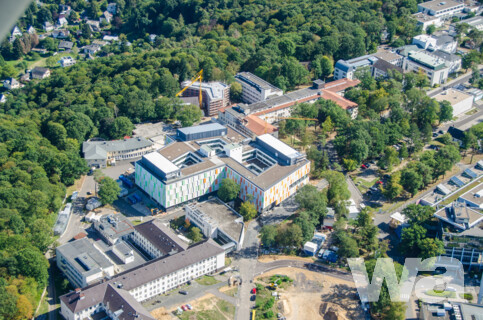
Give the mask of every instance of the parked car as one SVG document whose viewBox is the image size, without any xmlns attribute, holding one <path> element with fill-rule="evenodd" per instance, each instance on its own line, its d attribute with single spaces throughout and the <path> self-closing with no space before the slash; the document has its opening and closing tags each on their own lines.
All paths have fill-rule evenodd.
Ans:
<svg viewBox="0 0 483 320">
<path fill-rule="evenodd" d="M 92 191 L 88 191 L 87 194 L 88 195 L 92 195 L 93 194 Z"/>
<path fill-rule="evenodd" d="M 252 295 L 250 299 L 251 301 L 255 301 L 256 299 L 256 295 Z"/>
<path fill-rule="evenodd" d="M 256 294 L 256 288 L 252 288 L 251 292 L 249 293 Z"/>
<path fill-rule="evenodd" d="M 190 304 L 186 304 L 186 305 L 190 311 L 191 310 L 194 308 L 190 305 Z"/>
<path fill-rule="evenodd" d="M 181 308 L 184 312 L 185 311 L 189 310 L 187 306 L 186 305 L 182 305 L 184 306 L 181 306 Z"/>
<path fill-rule="evenodd" d="M 364 164 L 362 164 L 361 167 L 363 169 L 367 169 L 367 166 Z"/>
<path fill-rule="evenodd" d="M 183 290 L 179 291 L 179 293 L 183 295 L 187 295 L 189 293 L 187 291 Z"/>
<path fill-rule="evenodd" d="M 384 183 L 380 180 L 375 183 L 381 185 Z"/>
</svg>

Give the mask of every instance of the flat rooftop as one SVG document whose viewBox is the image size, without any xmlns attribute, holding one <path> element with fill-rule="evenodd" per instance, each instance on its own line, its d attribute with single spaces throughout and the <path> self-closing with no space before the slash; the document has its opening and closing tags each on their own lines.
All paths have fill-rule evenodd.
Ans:
<svg viewBox="0 0 483 320">
<path fill-rule="evenodd" d="M 439 70 L 444 68 L 447 66 L 446 65 L 444 60 L 438 57 L 432 56 L 428 54 L 423 51 L 413 51 L 408 54 L 410 59 L 417 62 L 422 65 L 435 70 Z"/>
<path fill-rule="evenodd" d="M 201 86 L 201 90 L 205 92 L 210 98 L 211 99 L 223 99 L 224 97 L 224 90 L 230 87 L 228 85 L 221 82 L 202 82 Z M 188 80 L 181 82 L 181 87 L 183 88 L 187 86 L 192 82 Z M 199 84 L 195 84 L 192 88 L 194 89 L 198 89 L 199 88 Z"/>
<path fill-rule="evenodd" d="M 420 12 L 416 13 L 411 16 L 416 20 L 421 23 L 423 23 L 435 20 L 439 20 L 440 19 L 439 17 L 431 16 L 427 14 Z"/>
<path fill-rule="evenodd" d="M 456 6 L 463 5 L 463 3 L 458 2 L 450 0 L 440 1 L 442 0 L 432 0 L 434 1 L 429 1 L 421 3 L 417 5 L 430 10 L 439 11 L 452 8 Z"/>
<path fill-rule="evenodd" d="M 100 269 L 104 269 L 112 266 L 113 264 L 85 237 L 65 244 L 56 248 L 57 251 L 61 253 L 69 263 L 72 266 L 81 274 L 88 276 L 100 272 Z"/>
<path fill-rule="evenodd" d="M 135 129 L 133 131 L 134 136 L 139 136 L 143 137 L 147 139 L 161 135 L 166 134 L 168 129 L 167 128 L 165 123 L 161 122 L 156 122 L 158 123 L 149 123 L 137 124 L 135 125 Z"/>
<path fill-rule="evenodd" d="M 465 225 L 455 222 L 455 218 L 449 209 L 454 209 L 457 216 L 462 219 L 468 219 L 468 224 L 471 225 L 483 218 L 483 215 L 479 212 L 467 206 L 463 203 L 456 203 L 458 204 L 453 203 L 453 206 L 443 208 L 437 211 L 434 215 L 445 222 L 449 223 L 462 230 L 466 229 Z"/>
<path fill-rule="evenodd" d="M 381 59 L 389 62 L 392 61 L 404 58 L 402 56 L 396 53 L 386 50 L 382 51 L 379 51 L 372 55 L 376 57 L 379 59 Z"/>
<path fill-rule="evenodd" d="M 447 101 L 451 103 L 451 105 L 454 105 L 469 98 L 473 99 L 473 96 L 471 95 L 455 89 L 449 89 L 445 91 L 444 91 L 433 97 L 437 102 Z"/>
<path fill-rule="evenodd" d="M 266 90 L 270 89 L 273 91 L 282 91 L 281 89 L 275 86 L 255 75 L 249 72 L 240 72 L 234 77 L 237 79 L 253 86 L 260 87 L 258 88 Z"/>
<path fill-rule="evenodd" d="M 480 207 L 483 203 L 483 183 L 472 189 L 460 196 L 461 199 L 469 201 L 478 205 Z"/>
<path fill-rule="evenodd" d="M 171 183 L 185 179 L 191 175 L 195 174 L 227 165 L 263 190 L 267 189 L 309 162 L 308 160 L 303 161 L 294 165 L 288 166 L 282 166 L 277 163 L 258 175 L 237 161 L 222 153 L 218 155 L 210 157 L 201 157 L 201 162 L 190 165 L 181 169 L 181 176 L 172 179 L 166 183 Z M 248 138 L 228 127 L 227 135 L 207 138 L 185 142 L 176 141 L 161 149 L 157 152 L 170 161 L 173 161 L 188 152 L 192 152 L 199 155 L 198 151 L 201 147 L 204 141 L 213 140 L 217 139 L 222 141 L 224 145 L 228 145 L 232 143 L 241 143 L 247 140 Z M 266 153 L 262 147 L 253 142 L 248 145 L 243 143 L 243 151 L 254 149 L 258 149 Z"/>
<path fill-rule="evenodd" d="M 213 199 L 206 201 L 195 204 L 194 207 L 198 209 L 207 216 L 224 232 L 236 241 L 239 241 L 241 235 L 243 230 L 243 217 L 242 217 L 236 213 L 230 208 L 217 199 Z"/>
</svg>

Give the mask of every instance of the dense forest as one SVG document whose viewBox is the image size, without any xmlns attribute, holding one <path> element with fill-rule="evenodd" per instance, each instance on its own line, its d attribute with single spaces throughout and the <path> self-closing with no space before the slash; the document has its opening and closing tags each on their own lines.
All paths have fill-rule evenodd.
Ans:
<svg viewBox="0 0 483 320">
<path fill-rule="evenodd" d="M 102 52 L 111 56 L 77 64 L 69 69 L 56 68 L 49 79 L 28 83 L 25 88 L 14 91 L 2 106 L 0 117 L 0 302 L 0 319 L 23 319 L 31 317 L 48 278 L 47 263 L 43 255 L 52 240 L 51 228 L 64 199 L 66 188 L 88 170 L 79 150 L 82 142 L 95 136 L 117 139 L 130 134 L 134 123 L 150 120 L 178 119 L 187 127 L 202 116 L 197 108 L 181 105 L 173 98 L 180 84 L 203 68 L 206 80 L 222 80 L 232 84 L 234 75 L 239 71 L 251 71 L 285 90 L 307 83 L 313 78 L 331 76 L 333 60 L 349 58 L 375 51 L 384 29 L 388 32 L 388 42 L 406 43 L 419 32 L 409 15 L 416 11 L 417 0 L 375 1 L 317 1 L 297 0 L 285 2 L 273 0 L 192 1 L 154 1 L 116 0 L 118 13 L 109 30 L 120 35 L 121 43 L 104 47 Z M 394 104 L 394 94 L 399 88 L 373 83 L 351 92 L 349 97 L 361 105 L 361 116 L 371 119 L 372 123 L 352 122 L 344 116 L 331 116 L 341 137 L 337 141 L 338 150 L 347 158 L 358 161 L 375 155 L 401 136 L 416 132 L 410 115 Z M 45 21 L 54 23 L 59 15 L 59 1 L 46 0 L 41 7 L 34 2 L 17 24 L 23 30 L 32 25 L 40 30 Z M 0 52 L 0 69 L 12 75 L 12 68 L 6 61 L 27 57 L 31 48 L 37 44 L 38 39 L 25 36 L 11 43 L 3 40 Z M 95 20 L 106 9 L 107 1 L 65 1 L 75 12 L 70 18 L 73 22 L 84 15 Z M 82 22 L 72 27 L 71 39 L 83 45 L 98 37 Z M 367 131 L 375 139 L 361 155 L 354 154 L 355 143 L 366 136 Z M 390 105 L 395 111 L 387 123 L 375 126 L 380 110 Z M 380 143 L 376 130 L 389 130 L 392 125 L 398 130 Z M 332 106 L 322 110 L 318 115 L 324 122 L 329 112 L 341 113 Z M 41 46 L 55 47 L 51 37 L 40 41 Z M 428 122 L 437 121 L 441 116 L 435 105 L 436 116 Z M 384 96 L 386 100 L 372 99 L 371 94 Z M 149 33 L 158 35 L 154 42 L 149 41 Z M 309 72 L 302 63 L 311 62 L 312 67 Z M 419 133 L 428 121 L 417 124 Z M 233 89 L 233 97 L 238 95 L 236 84 Z M 374 92 L 383 88 L 387 93 Z M 370 101 L 378 101 L 377 107 Z"/>
</svg>

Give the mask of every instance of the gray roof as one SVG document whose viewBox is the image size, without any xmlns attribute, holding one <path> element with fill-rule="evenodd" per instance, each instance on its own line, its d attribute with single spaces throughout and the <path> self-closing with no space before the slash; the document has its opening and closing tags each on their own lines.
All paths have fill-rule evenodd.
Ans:
<svg viewBox="0 0 483 320">
<path fill-rule="evenodd" d="M 434 36 L 434 37 L 436 40 L 436 44 L 439 46 L 446 44 L 451 43 L 455 41 L 453 37 L 448 35 L 441 35 L 439 36 Z"/>
<path fill-rule="evenodd" d="M 138 225 L 133 228 L 137 231 L 143 236 L 151 243 L 164 255 L 172 255 L 185 250 L 189 246 L 184 242 L 175 234 L 171 230 L 155 219 L 146 222 Z"/>
<path fill-rule="evenodd" d="M 103 302 L 113 313 L 117 314 L 119 320 L 144 319 L 154 319 L 146 309 L 127 291 L 122 289 L 116 288 L 111 284 L 109 284 L 106 289 L 104 297 Z"/>
<path fill-rule="evenodd" d="M 51 71 L 47 68 L 39 67 L 35 67 L 32 71 L 31 70 L 32 74 L 43 75 L 49 71 Z"/>
<path fill-rule="evenodd" d="M 419 51 L 423 50 L 416 45 L 407 45 L 402 47 L 401 47 L 396 50 L 398 53 L 399 54 L 406 57 L 408 56 L 409 52 L 415 51 Z"/>
<path fill-rule="evenodd" d="M 65 41 L 64 40 L 60 41 L 58 48 L 71 49 L 72 49 L 73 45 L 74 45 L 73 42 L 69 41 Z"/>
<path fill-rule="evenodd" d="M 202 202 L 196 204 L 188 205 L 199 210 L 203 215 L 204 213 L 203 219 L 213 225 L 215 225 L 222 231 L 234 240 L 239 242 L 244 226 L 243 221 L 243 217 L 241 216 L 232 209 L 222 202 L 216 198 L 215 199 L 209 200 Z"/>
<path fill-rule="evenodd" d="M 71 292 L 60 297 L 60 299 L 72 312 L 76 313 L 104 301 L 108 285 L 115 285 L 127 291 L 131 290 L 149 282 L 170 274 L 176 271 L 217 255 L 221 254 L 225 251 L 211 239 L 197 244 L 184 251 L 171 256 L 167 256 L 156 259 L 117 275 L 105 282 L 93 285 L 83 288 L 81 293 Z M 138 306 L 136 312 L 146 312 L 144 308 Z M 79 299 L 80 294 L 84 294 L 84 299 Z"/>
<path fill-rule="evenodd" d="M 107 159 L 107 152 L 124 151 L 140 149 L 152 146 L 152 142 L 142 137 L 136 137 L 138 138 L 124 139 L 126 140 L 103 141 L 87 141 L 83 143 L 82 150 L 84 154 L 84 159 Z"/>
<path fill-rule="evenodd" d="M 206 124 L 202 125 L 194 126 L 183 128 L 178 129 L 179 132 L 181 132 L 186 135 L 190 134 L 194 134 L 204 132 L 215 130 L 220 130 L 226 129 L 226 127 L 218 123 L 209 123 L 211 124 Z"/>
<path fill-rule="evenodd" d="M 252 86 L 257 88 L 266 90 L 270 89 L 274 91 L 282 91 L 281 89 L 275 86 L 255 75 L 249 72 L 239 72 L 234 78 L 238 80 L 246 83 Z"/>
<path fill-rule="evenodd" d="M 431 54 L 443 59 L 448 62 L 454 62 L 460 60 L 461 60 L 461 56 L 451 53 L 448 53 L 444 51 L 440 50 L 436 50 L 432 52 L 431 53 Z"/>
<path fill-rule="evenodd" d="M 65 244 L 55 249 L 59 252 L 68 260 L 69 264 L 75 268 L 81 274 L 87 277 L 89 275 L 98 273 L 102 267 L 102 269 L 112 266 L 112 263 L 101 253 L 100 253 L 88 239 L 82 238 Z"/>
<path fill-rule="evenodd" d="M 387 70 L 395 70 L 401 73 L 401 74 L 403 73 L 403 69 L 386 61 L 382 59 L 379 59 L 374 65 L 373 67 L 386 73 L 389 71 Z"/>
<path fill-rule="evenodd" d="M 107 238 L 108 241 L 116 239 L 127 235 L 134 232 L 134 227 L 130 220 L 121 214 L 110 215 L 102 216 L 99 221 L 94 223 L 95 228 L 100 232 L 102 236 Z"/>
</svg>

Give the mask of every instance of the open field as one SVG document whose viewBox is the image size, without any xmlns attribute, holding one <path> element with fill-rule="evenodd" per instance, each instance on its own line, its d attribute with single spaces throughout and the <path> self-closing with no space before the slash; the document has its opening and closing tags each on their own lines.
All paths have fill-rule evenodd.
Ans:
<svg viewBox="0 0 483 320">
<path fill-rule="evenodd" d="M 176 311 L 176 307 L 169 310 L 162 308 L 157 309 L 152 311 L 150 314 L 158 320 L 168 320 L 172 319 L 193 320 L 233 320 L 235 316 L 235 306 L 210 294 L 207 294 L 200 298 L 190 302 L 194 310 L 184 312 L 178 316 L 174 316 L 174 312 Z"/>
<path fill-rule="evenodd" d="M 356 290 L 353 283 L 318 273 L 306 270 L 294 268 L 278 268 L 270 271 L 257 277 L 256 281 L 275 275 L 285 275 L 294 280 L 293 284 L 280 291 L 281 299 L 276 301 L 277 312 L 282 313 L 288 320 L 305 319 L 337 319 L 341 320 L 350 319 L 364 319 L 364 315 L 356 295 Z"/>
</svg>

